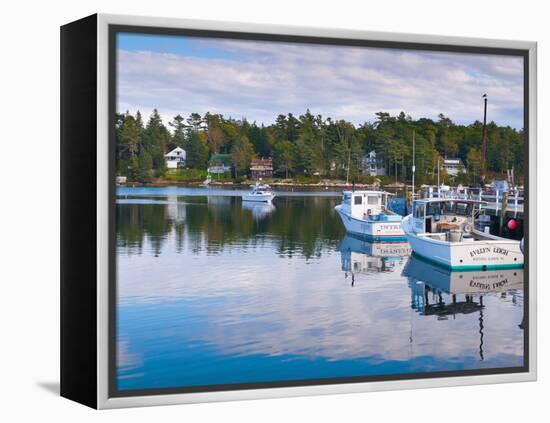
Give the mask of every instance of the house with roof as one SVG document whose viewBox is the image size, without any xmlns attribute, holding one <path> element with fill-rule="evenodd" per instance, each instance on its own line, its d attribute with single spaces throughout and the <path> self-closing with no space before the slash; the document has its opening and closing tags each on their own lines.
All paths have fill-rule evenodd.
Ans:
<svg viewBox="0 0 550 423">
<path fill-rule="evenodd" d="M 461 173 L 465 172 L 465 168 L 462 162 L 459 158 L 453 158 L 451 159 L 444 159 L 444 160 L 441 166 L 442 169 L 446 170 L 447 174 L 451 176 L 456 176 L 460 173 Z"/>
<path fill-rule="evenodd" d="M 253 179 L 266 178 L 271 178 L 273 175 L 273 167 L 272 158 L 261 158 L 257 159 L 252 159 L 250 166 L 250 172 L 252 180 Z"/>
<path fill-rule="evenodd" d="M 172 150 L 164 155 L 167 168 L 170 169 L 175 169 L 185 166 L 186 156 L 186 151 L 179 147 L 177 147 Z"/>
<path fill-rule="evenodd" d="M 361 166 L 364 174 L 367 174 L 371 176 L 382 176 L 386 175 L 386 171 L 384 158 L 379 155 L 373 150 L 368 153 L 364 157 L 361 161 Z"/>
</svg>

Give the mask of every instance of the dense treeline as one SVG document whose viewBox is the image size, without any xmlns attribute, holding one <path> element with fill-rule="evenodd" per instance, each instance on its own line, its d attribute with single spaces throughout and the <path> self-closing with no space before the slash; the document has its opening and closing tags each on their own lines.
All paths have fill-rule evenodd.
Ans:
<svg viewBox="0 0 550 423">
<path fill-rule="evenodd" d="M 248 172 L 251 159 L 255 157 L 272 157 L 276 176 L 285 178 L 302 176 L 349 179 L 359 181 L 367 178 L 363 173 L 363 157 L 373 149 L 383 160 L 389 176 L 402 181 L 410 180 L 412 160 L 412 135 L 414 129 L 416 140 L 416 183 L 433 183 L 438 159 L 459 157 L 469 171 L 456 182 L 476 183 L 479 179 L 482 123 L 477 121 L 468 126 L 455 124 L 446 116 L 440 115 L 437 121 L 425 118 L 414 120 L 403 112 L 396 116 L 381 112 L 377 113 L 375 121 L 356 126 L 344 120 L 335 120 L 308 112 L 298 117 L 290 114 L 278 116 L 273 124 L 267 126 L 208 113 L 203 116 L 195 112 L 186 118 L 180 115 L 174 117 L 168 127 L 164 125 L 158 111 L 154 110 L 146 124 L 138 110 L 135 116 L 127 112 L 116 116 L 116 149 L 118 174 L 128 176 L 130 180 L 146 182 L 166 174 L 164 154 L 177 146 L 186 150 L 187 156 L 186 168 L 206 170 L 212 154 L 228 154 L 235 176 L 243 176 Z M 487 125 L 488 135 L 487 172 L 500 176 L 513 167 L 517 176 L 524 175 L 523 132 L 510 127 L 501 127 L 492 122 Z"/>
</svg>

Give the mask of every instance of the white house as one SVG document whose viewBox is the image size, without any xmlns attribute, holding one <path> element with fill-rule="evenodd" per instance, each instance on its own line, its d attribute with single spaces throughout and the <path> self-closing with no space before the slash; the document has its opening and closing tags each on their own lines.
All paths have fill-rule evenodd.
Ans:
<svg viewBox="0 0 550 423">
<path fill-rule="evenodd" d="M 179 167 L 183 167 L 185 165 L 186 157 L 186 151 L 180 147 L 176 147 L 176 148 L 164 155 L 165 158 L 167 169 L 175 169 Z"/>
<path fill-rule="evenodd" d="M 465 169 L 463 164 L 461 160 L 457 158 L 452 158 L 454 159 L 444 159 L 441 168 L 446 170 L 449 176 L 455 176 L 460 173 L 465 172 Z"/>
<path fill-rule="evenodd" d="M 364 172 L 371 176 L 382 176 L 386 175 L 386 171 L 385 164 L 383 158 L 377 156 L 376 151 L 371 151 L 364 157 L 361 163 L 363 168 Z"/>
</svg>

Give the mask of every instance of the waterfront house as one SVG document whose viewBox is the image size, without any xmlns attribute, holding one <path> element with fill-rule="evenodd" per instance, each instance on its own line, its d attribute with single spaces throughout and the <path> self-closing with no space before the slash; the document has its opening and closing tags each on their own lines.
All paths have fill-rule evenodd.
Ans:
<svg viewBox="0 0 550 423">
<path fill-rule="evenodd" d="M 384 159 L 373 150 L 368 153 L 364 157 L 361 162 L 361 166 L 364 174 L 367 174 L 371 176 L 382 176 L 386 175 L 386 171 Z"/>
<path fill-rule="evenodd" d="M 272 158 L 261 158 L 259 159 L 253 159 L 251 162 L 250 169 L 251 179 L 267 178 L 271 178 L 273 175 L 273 169 Z"/>
<path fill-rule="evenodd" d="M 465 168 L 461 160 L 457 158 L 454 158 L 450 159 L 444 159 L 444 160 L 441 167 L 442 169 L 446 170 L 447 174 L 451 176 L 455 176 L 461 173 L 465 172 Z"/>
<path fill-rule="evenodd" d="M 186 157 L 186 151 L 180 147 L 176 147 L 176 148 L 167 153 L 164 157 L 165 157 L 166 165 L 168 169 L 176 169 L 185 165 Z"/>
<path fill-rule="evenodd" d="M 208 172 L 211 174 L 220 175 L 231 171 L 231 154 L 213 154 L 209 162 Z"/>
</svg>

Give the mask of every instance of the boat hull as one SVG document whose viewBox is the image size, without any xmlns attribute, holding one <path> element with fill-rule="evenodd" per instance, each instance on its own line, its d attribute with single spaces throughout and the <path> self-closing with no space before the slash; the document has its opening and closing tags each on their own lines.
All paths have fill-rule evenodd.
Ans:
<svg viewBox="0 0 550 423">
<path fill-rule="evenodd" d="M 256 194 L 258 195 L 246 194 L 242 195 L 242 200 L 245 201 L 251 202 L 268 203 L 272 201 L 275 196 L 274 194 L 270 193 L 268 194 Z"/>
<path fill-rule="evenodd" d="M 403 229 L 414 253 L 433 263 L 455 270 L 477 270 L 523 268 L 523 255 L 520 249 L 519 241 L 500 238 L 494 240 L 451 242 L 430 238 L 414 232 L 411 222 L 410 214 L 402 222 Z"/>
<path fill-rule="evenodd" d="M 357 219 L 352 217 L 343 210 L 340 205 L 335 208 L 348 233 L 362 238 L 367 240 L 376 241 L 402 242 L 408 240 L 404 232 L 400 225 L 400 221 L 374 221 Z"/>
</svg>

